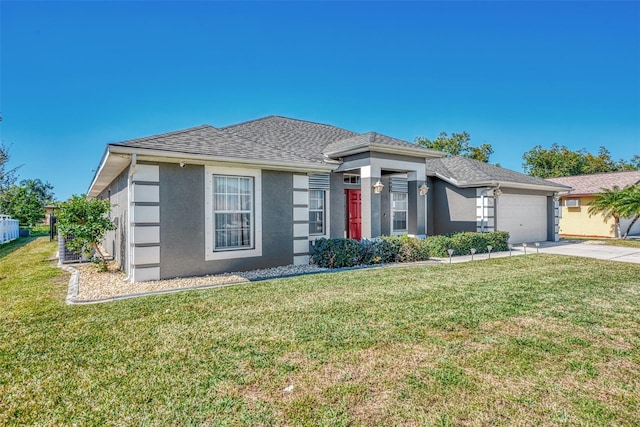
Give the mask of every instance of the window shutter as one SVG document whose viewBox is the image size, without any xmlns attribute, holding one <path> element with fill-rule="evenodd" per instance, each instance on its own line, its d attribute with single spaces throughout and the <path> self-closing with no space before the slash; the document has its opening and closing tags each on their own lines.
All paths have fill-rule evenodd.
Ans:
<svg viewBox="0 0 640 427">
<path fill-rule="evenodd" d="M 407 193 L 408 191 L 408 183 L 407 178 L 399 177 L 391 177 L 390 187 L 390 191 L 392 192 L 403 193 Z"/>
<path fill-rule="evenodd" d="M 321 174 L 314 174 L 309 176 L 309 190 L 330 190 L 330 173 L 323 173 Z"/>
</svg>

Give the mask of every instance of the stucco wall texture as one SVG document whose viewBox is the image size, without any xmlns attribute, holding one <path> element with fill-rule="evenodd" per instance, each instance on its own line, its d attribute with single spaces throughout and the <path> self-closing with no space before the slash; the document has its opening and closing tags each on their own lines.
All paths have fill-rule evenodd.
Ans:
<svg viewBox="0 0 640 427">
<path fill-rule="evenodd" d="M 205 261 L 205 175 L 204 166 L 188 165 L 183 168 L 176 164 L 160 164 L 160 273 L 161 279 L 240 271 L 291 264 L 293 260 L 293 202 L 292 198 L 293 184 L 292 173 L 262 170 L 262 201 L 255 201 L 262 204 L 262 256 L 223 260 Z"/>
</svg>

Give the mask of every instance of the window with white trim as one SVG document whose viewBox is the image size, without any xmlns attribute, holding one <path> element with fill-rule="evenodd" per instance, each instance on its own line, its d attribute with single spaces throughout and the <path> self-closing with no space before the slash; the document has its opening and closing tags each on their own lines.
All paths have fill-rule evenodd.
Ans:
<svg viewBox="0 0 640 427">
<path fill-rule="evenodd" d="M 215 251 L 250 249 L 254 248 L 254 215 L 253 210 L 254 200 L 254 177 L 213 175 L 213 190 L 214 238 L 213 247 Z"/>
<path fill-rule="evenodd" d="M 243 258 L 262 257 L 262 171 L 258 169 L 239 168 L 205 165 L 205 199 L 204 210 L 205 226 L 204 253 L 206 261 L 214 261 Z M 228 180 L 236 178 L 235 184 Z"/>
<path fill-rule="evenodd" d="M 321 190 L 309 190 L 309 235 L 325 235 L 325 191 Z"/>
<path fill-rule="evenodd" d="M 407 232 L 407 217 L 408 197 L 408 193 L 391 192 L 392 202 L 392 232 Z"/>
<path fill-rule="evenodd" d="M 344 184 L 355 184 L 360 185 L 361 183 L 361 178 L 359 175 L 349 174 L 345 174 L 347 173 L 343 174 L 343 180 Z"/>
</svg>

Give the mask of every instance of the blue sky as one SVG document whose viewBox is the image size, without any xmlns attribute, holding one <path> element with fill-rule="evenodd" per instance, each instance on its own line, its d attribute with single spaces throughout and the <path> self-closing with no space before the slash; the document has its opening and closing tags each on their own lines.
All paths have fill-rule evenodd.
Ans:
<svg viewBox="0 0 640 427">
<path fill-rule="evenodd" d="M 1 139 L 10 149 L 12 166 L 20 165 L 19 178 L 38 178 L 53 183 L 58 200 L 86 191 L 107 143 L 205 124 L 222 126 L 274 114 L 335 125 L 358 132 L 374 131 L 410 141 L 417 136 L 435 137 L 441 132 L 470 132 L 472 144 L 491 143 L 495 151 L 490 162 L 522 172 L 522 154 L 538 144 L 547 147 L 554 143 L 595 153 L 602 144 L 618 159 L 640 154 L 640 2 L 253 2 L 16 2 L 0 1 L 1 46 L 0 85 Z"/>
</svg>

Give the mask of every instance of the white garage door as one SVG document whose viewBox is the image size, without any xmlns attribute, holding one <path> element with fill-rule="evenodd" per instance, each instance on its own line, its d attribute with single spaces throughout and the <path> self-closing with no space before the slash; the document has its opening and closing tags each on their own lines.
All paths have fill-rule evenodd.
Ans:
<svg viewBox="0 0 640 427">
<path fill-rule="evenodd" d="M 538 242 L 547 240 L 547 196 L 534 196 L 502 194 L 497 201 L 497 229 L 501 231 L 508 231 L 510 234 L 509 242 L 513 244 L 525 242 Z"/>
</svg>

